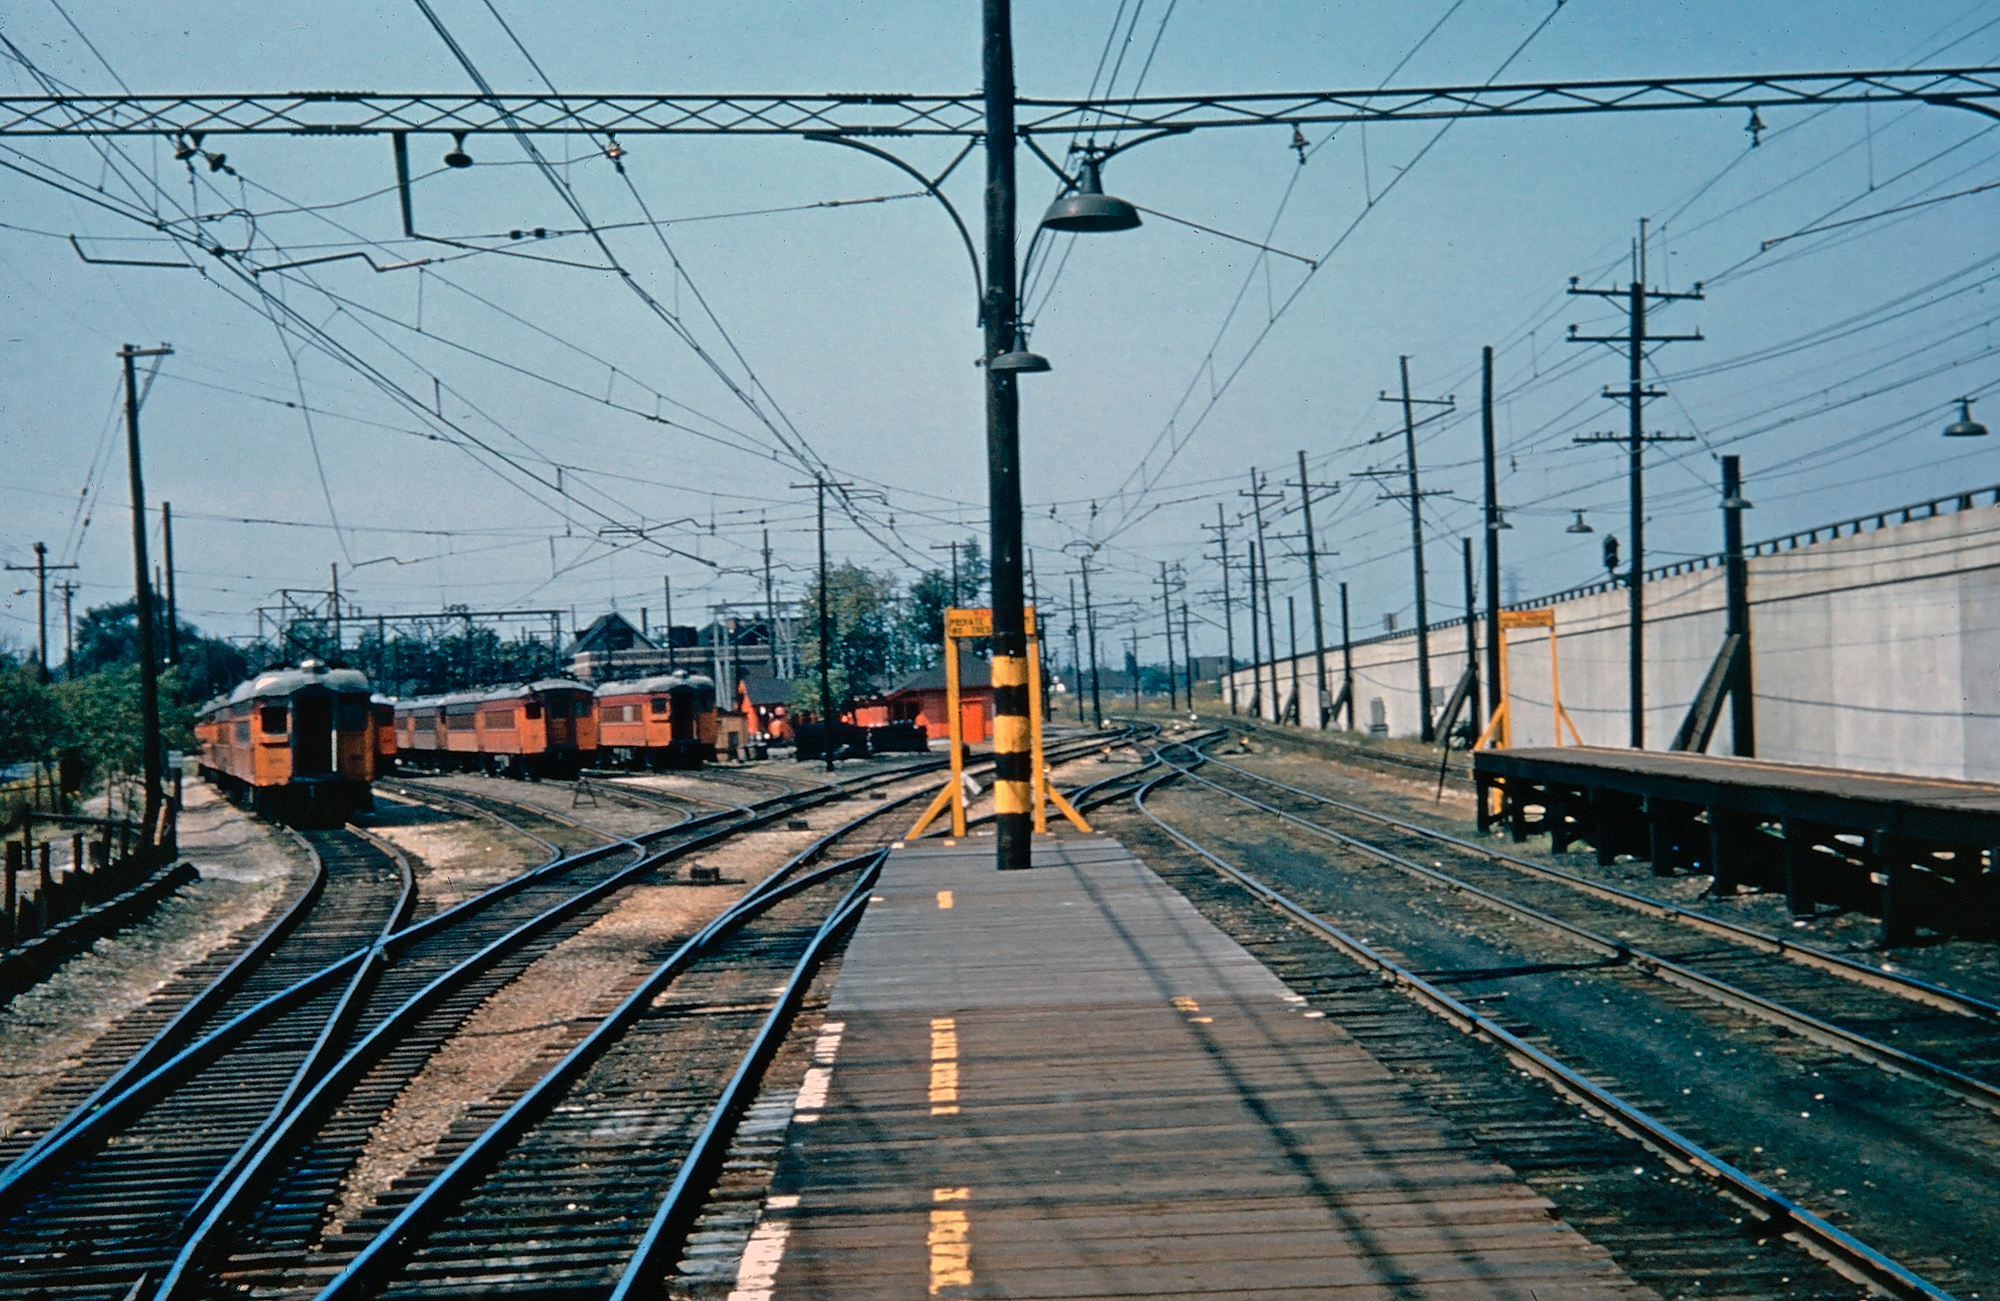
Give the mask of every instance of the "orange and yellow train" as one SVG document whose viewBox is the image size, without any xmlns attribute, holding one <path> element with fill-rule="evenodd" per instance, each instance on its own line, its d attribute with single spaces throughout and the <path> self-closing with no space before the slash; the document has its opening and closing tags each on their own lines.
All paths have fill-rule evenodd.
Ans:
<svg viewBox="0 0 2000 1301">
<path fill-rule="evenodd" d="M 366 677 L 356 670 L 335 668 L 310 658 L 297 667 L 270 668 L 201 707 L 195 722 L 201 776 L 257 811 L 288 820 L 336 824 L 373 805 L 371 782 L 385 769 L 381 718 Z"/>
<path fill-rule="evenodd" d="M 707 677 L 680 674 L 590 687 L 571 679 L 550 679 L 514 687 L 401 700 L 394 703 L 394 737 L 400 763 L 528 777 L 566 777 L 595 762 L 637 767 L 692 767 L 713 757 L 716 729 L 714 687 Z"/>
</svg>

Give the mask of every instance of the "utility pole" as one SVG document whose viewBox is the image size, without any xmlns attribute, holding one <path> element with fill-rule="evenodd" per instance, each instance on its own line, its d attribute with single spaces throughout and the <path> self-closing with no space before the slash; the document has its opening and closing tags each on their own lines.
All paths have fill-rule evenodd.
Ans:
<svg viewBox="0 0 2000 1301">
<path fill-rule="evenodd" d="M 830 773 L 834 771 L 834 741 L 829 662 L 831 635 L 828 583 L 828 564 L 826 540 L 826 494 L 828 489 L 852 487 L 848 481 L 832 481 L 817 475 L 812 483 L 789 485 L 795 489 L 811 488 L 816 491 L 818 550 L 818 618 L 820 719 L 824 744 L 825 770 Z"/>
<path fill-rule="evenodd" d="M 1344 581 L 1339 584 L 1341 615 L 1343 665 L 1343 695 L 1346 701 L 1347 728 L 1351 733 L 1355 728 L 1355 709 L 1351 630 L 1350 626 L 1348 584 Z"/>
<path fill-rule="evenodd" d="M 762 531 L 762 552 L 767 621 L 766 637 L 768 657 L 773 678 L 784 676 L 779 671 L 779 634 L 776 614 L 772 567 L 772 552 L 769 540 L 769 530 L 766 526 Z"/>
<path fill-rule="evenodd" d="M 1258 558 L 1255 538 L 1246 541 L 1246 578 L 1252 683 L 1251 713 L 1261 719 L 1263 709 L 1263 674 L 1258 621 Z"/>
<path fill-rule="evenodd" d="M 1270 568 L 1265 522 L 1262 506 L 1264 499 L 1282 500 L 1282 493 L 1270 493 L 1265 490 L 1266 478 L 1253 468 L 1251 472 L 1251 489 L 1237 493 L 1251 499 L 1255 526 L 1255 538 L 1251 544 L 1262 579 L 1262 601 L 1265 624 L 1265 642 L 1269 651 L 1271 690 L 1271 707 L 1275 714 L 1280 709 L 1278 696 L 1274 610 L 1272 606 Z M 1256 616 L 1253 603 L 1252 620 L 1254 640 Z"/>
<path fill-rule="evenodd" d="M 1498 693 L 1501 679 L 1500 650 L 1500 580 L 1501 568 L 1499 531 L 1512 527 L 1505 522 L 1498 504 L 1494 396 L 1494 350 L 1487 345 L 1482 351 L 1482 443 L 1483 461 L 1487 630 L 1486 653 L 1486 679 L 1491 693 Z M 1491 709 L 1497 711 L 1501 703 L 1496 694 L 1491 694 Z"/>
<path fill-rule="evenodd" d="M 1072 577 L 1069 581 L 1068 632 L 1072 653 L 1072 688 L 1075 698 L 1079 726 L 1085 721 L 1083 704 L 1082 675 L 1078 637 L 1076 582 Z"/>
<path fill-rule="evenodd" d="M 1099 652 L 1090 583 L 1090 558 L 1087 552 L 1081 556 L 1081 572 L 1088 648 L 1091 654 L 1090 685 L 1093 725 L 1101 729 L 1103 721 L 1100 689 Z"/>
<path fill-rule="evenodd" d="M 1466 650 L 1466 672 L 1470 674 L 1469 693 L 1467 700 L 1467 718 L 1471 721 L 1473 738 L 1478 736 L 1482 716 L 1480 675 L 1478 665 L 1477 606 L 1472 541 L 1470 537 L 1461 538 L 1464 582 Z"/>
<path fill-rule="evenodd" d="M 165 591 L 167 611 L 167 662 L 172 665 L 180 662 L 178 627 L 177 596 L 171 503 L 162 501 L 163 546 L 165 573 Z"/>
<path fill-rule="evenodd" d="M 1303 717 L 1300 698 L 1298 670 L 1298 632 L 1296 602 L 1295 596 L 1287 595 L 1290 654 L 1290 674 L 1293 704 L 1292 709 L 1294 724 L 1301 726 Z"/>
<path fill-rule="evenodd" d="M 671 575 L 663 575 L 664 622 L 669 658 L 669 672 L 677 669 L 677 653 L 673 632 L 671 582 Z"/>
<path fill-rule="evenodd" d="M 1131 646 L 1128 663 L 1130 674 L 1130 680 L 1132 707 L 1136 714 L 1139 707 L 1139 633 L 1135 622 L 1131 635 Z"/>
<path fill-rule="evenodd" d="M 136 617 L 140 665 L 142 772 L 144 786 L 143 823 L 148 841 L 156 834 L 161 800 L 162 756 L 158 696 L 158 664 L 155 639 L 153 596 L 150 582 L 139 421 L 140 401 L 135 362 L 138 357 L 164 357 L 174 354 L 169 345 L 143 350 L 128 344 L 119 349 L 124 378 L 129 487 L 131 502 Z"/>
<path fill-rule="evenodd" d="M 330 564 L 331 585 L 330 605 L 333 645 L 333 660 L 338 660 L 343 646 L 343 636 L 341 622 L 340 597 L 337 561 Z"/>
<path fill-rule="evenodd" d="M 73 656 L 74 652 L 73 631 L 73 597 L 80 589 L 80 584 L 64 579 L 56 585 L 63 597 L 64 605 L 65 639 L 65 681 L 73 677 Z"/>
<path fill-rule="evenodd" d="M 1178 702 L 1176 694 L 1176 675 L 1173 651 L 1173 637 L 1171 599 L 1172 593 L 1169 583 L 1167 564 L 1163 559 L 1160 563 L 1160 583 L 1162 594 L 1164 631 L 1165 629 L 1167 671 L 1171 709 L 1178 711 Z"/>
<path fill-rule="evenodd" d="M 1266 638 L 1270 662 L 1271 705 L 1274 716 L 1273 721 L 1279 721 L 1278 716 L 1282 711 L 1282 701 L 1280 697 L 1275 635 L 1275 610 L 1272 592 L 1271 567 L 1267 542 L 1260 539 L 1258 543 L 1260 577 L 1262 582 L 1262 591 Z"/>
<path fill-rule="evenodd" d="M 1627 448 L 1630 498 L 1628 590 L 1629 640 L 1630 747 L 1644 748 L 1644 656 L 1643 633 L 1644 517 L 1643 456 L 1647 443 L 1692 440 L 1692 436 L 1647 436 L 1644 425 L 1644 405 L 1650 399 L 1665 396 L 1665 389 L 1645 384 L 1643 373 L 1648 344 L 1702 340 L 1701 332 L 1681 335 L 1657 335 L 1648 333 L 1647 313 L 1650 303 L 1704 299 L 1698 282 L 1692 292 L 1679 293 L 1646 289 L 1646 219 L 1642 218 L 1633 256 L 1635 275 L 1627 288 L 1586 289 L 1579 286 L 1577 277 L 1571 277 L 1568 294 L 1626 300 L 1628 323 L 1625 335 L 1581 336 L 1573 324 L 1568 337 L 1571 342 L 1623 345 L 1628 361 L 1628 380 L 1624 389 L 1605 388 L 1604 397 L 1627 405 L 1628 427 L 1627 435 L 1595 434 L 1575 438 L 1578 444 L 1623 443 Z"/>
<path fill-rule="evenodd" d="M 1233 631 L 1233 606 L 1230 577 L 1230 560 L 1228 544 L 1228 531 L 1231 526 L 1227 523 L 1222 503 L 1217 502 L 1217 524 L 1200 526 L 1205 530 L 1213 529 L 1219 546 L 1226 643 L 1226 668 L 1219 678 L 1219 683 L 1226 683 L 1229 707 L 1232 715 L 1238 712 L 1236 689 L 1233 675 L 1236 665 Z"/>
<path fill-rule="evenodd" d="M 1426 494 L 1420 489 L 1415 437 L 1416 429 L 1455 410 L 1455 398 L 1433 399 L 1413 398 L 1410 391 L 1408 356 L 1399 357 L 1401 387 L 1400 398 L 1381 393 L 1379 400 L 1399 404 L 1403 415 L 1406 493 L 1384 493 L 1383 501 L 1407 497 L 1410 507 L 1414 578 L 1416 645 L 1421 740 L 1427 744 L 1435 740 L 1429 655 L 1427 598 L 1422 521 L 1422 499 Z M 1439 411 L 1420 422 L 1414 418 L 1414 408 L 1419 405 L 1440 407 Z M 1392 472 L 1367 472 L 1373 477 L 1383 477 Z"/>
<path fill-rule="evenodd" d="M 1023 588 L 1023 528 L 1020 479 L 1019 406 L 1016 372 L 991 364 L 1000 357 L 1024 351 L 1018 329 L 1015 153 L 1017 142 L 1010 0 L 983 0 L 983 76 L 986 154 L 984 291 L 981 316 L 984 332 L 993 627 L 991 669 L 995 714 L 994 792 L 996 829 L 996 866 L 1003 871 L 1032 867 L 1032 783 Z"/>
<path fill-rule="evenodd" d="M 1730 689 L 1733 755 L 1755 757 L 1755 722 L 1752 668 L 1750 613 L 1747 586 L 1747 565 L 1743 552 L 1742 511 L 1751 506 L 1742 494 L 1739 456 L 1722 456 L 1722 476 L 1727 594 L 1727 616 L 1726 633 L 1742 637 Z"/>
<path fill-rule="evenodd" d="M 1185 695 L 1191 715 L 1196 707 L 1194 699 L 1196 678 L 1195 663 L 1191 648 L 1191 635 L 1189 606 L 1185 594 L 1185 580 L 1183 586 L 1182 617 L 1181 626 L 1183 657 L 1183 666 L 1185 677 Z"/>
<path fill-rule="evenodd" d="M 950 550 L 950 584 L 947 605 L 957 607 L 960 599 L 959 594 L 960 584 L 958 558 L 958 543 L 954 540 L 943 544 L 931 544 L 929 550 Z"/>
<path fill-rule="evenodd" d="M 47 575 L 50 570 L 76 570 L 78 564 L 50 565 L 46 562 L 46 544 L 39 541 L 32 545 L 36 560 L 32 566 L 5 565 L 6 571 L 23 572 L 31 570 L 37 574 L 38 654 L 38 680 L 45 685 L 53 678 L 49 666 L 47 620 Z"/>
<path fill-rule="evenodd" d="M 1300 477 L 1296 485 L 1301 493 L 1304 533 L 1308 566 L 1315 662 L 1317 728 L 1326 728 L 1329 712 L 1325 655 L 1325 639 L 1317 549 L 1311 507 L 1314 487 L 1308 477 L 1305 450 L 1299 449 L 1298 456 Z M 1328 491 L 1338 491 L 1338 485 L 1327 485 Z"/>
</svg>

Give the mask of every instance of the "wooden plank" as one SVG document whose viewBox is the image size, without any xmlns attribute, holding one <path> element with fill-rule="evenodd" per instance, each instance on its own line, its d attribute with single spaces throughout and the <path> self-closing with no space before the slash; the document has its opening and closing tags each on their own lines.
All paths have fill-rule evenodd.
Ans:
<svg viewBox="0 0 2000 1301">
<path fill-rule="evenodd" d="M 823 1100 L 792 1124 L 765 1217 L 783 1244 L 775 1298 L 1379 1296 L 1647 1298 L 1605 1254 L 1552 1216 L 1555 1209 L 1408 1095 L 1379 1063 L 1107 836 L 1038 840 L 1036 872 L 994 873 L 988 845 L 922 846 L 893 855 L 845 958 L 826 1018 L 841 1029 Z"/>
</svg>

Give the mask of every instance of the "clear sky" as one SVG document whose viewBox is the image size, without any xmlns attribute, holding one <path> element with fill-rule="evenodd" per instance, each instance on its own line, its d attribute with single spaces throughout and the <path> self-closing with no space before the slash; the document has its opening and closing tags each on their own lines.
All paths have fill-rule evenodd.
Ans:
<svg viewBox="0 0 2000 1301">
<path fill-rule="evenodd" d="M 941 542 L 984 532 L 983 416 L 970 267 L 944 213 L 878 160 L 802 139 L 629 136 L 622 177 L 590 139 L 542 142 L 624 266 L 681 326 L 655 316 L 576 234 L 512 244 L 506 232 L 579 225 L 509 137 L 474 137 L 472 169 L 442 168 L 449 137 L 412 139 L 418 229 L 533 257 L 454 250 L 402 239 L 387 140 L 212 136 L 233 174 L 175 162 L 169 141 L 0 140 L 0 162 L 74 186 L 68 194 L 10 170 L 0 188 L 0 554 L 19 565 L 43 539 L 98 605 L 131 590 L 115 352 L 121 342 L 174 344 L 144 407 L 149 496 L 174 502 L 182 613 L 216 633 L 246 634 L 279 587 L 324 587 L 330 562 L 363 609 L 652 607 L 671 573 L 680 623 L 709 603 L 761 606 L 761 530 L 769 528 L 782 594 L 798 594 L 812 557 L 809 501 L 777 433 L 885 499 L 836 524 L 834 554 L 905 576 Z M 1216 131 L 1151 143 L 1113 161 L 1106 187 L 1137 204 L 1318 260 L 1317 270 L 1151 216 L 1136 232 L 1055 241 L 1029 296 L 1035 345 L 1055 369 L 1022 382 L 1029 539 L 1044 594 L 1064 595 L 1065 544 L 1097 542 L 1108 624 L 1136 617 L 1157 661 L 1159 562 L 1185 567 L 1202 654 L 1221 651 L 1219 575 L 1200 525 L 1241 515 L 1251 467 L 1343 486 L 1317 508 L 1329 579 L 1351 582 L 1357 635 L 1412 613 L 1407 514 L 1356 473 L 1399 463 L 1388 391 L 1406 354 L 1417 394 L 1458 399 L 1420 438 L 1427 502 L 1433 618 L 1461 611 L 1456 539 L 1478 523 L 1478 349 L 1498 347 L 1507 571 L 1522 598 L 1598 578 L 1600 537 L 1566 533 L 1577 509 L 1600 531 L 1626 532 L 1623 455 L 1571 437 L 1624 426 L 1599 389 L 1622 378 L 1621 359 L 1563 336 L 1616 330 L 1612 309 L 1562 289 L 1626 279 L 1638 218 L 1651 219 L 1650 280 L 1708 296 L 1662 313 L 1656 326 L 1706 337 L 1658 352 L 1653 427 L 1695 437 L 1654 454 L 1648 551 L 1659 562 L 1717 547 L 1716 454 L 1743 456 L 1756 538 L 2000 480 L 1996 441 L 1943 441 L 1955 398 L 1994 386 L 1995 192 L 1954 196 L 2000 180 L 2000 122 L 1940 107 L 1769 110 L 1757 149 L 1739 111 L 1317 128 L 1303 167 L 1282 128 Z M 1168 94 L 1525 80 L 2000 64 L 2000 4 L 1463 0 L 1394 5 L 1093 0 L 1016 5 L 1017 67 L 1023 95 L 1085 95 L 1110 40 L 1118 91 Z M 979 83 L 977 3 L 635 4 L 436 0 L 440 18 L 497 89 L 543 88 L 495 12 L 563 92 L 974 91 Z M 0 53 L 0 89 L 154 93 L 316 89 L 470 91 L 471 83 L 416 6 L 19 0 L 0 27 L 35 71 Z M 97 257 L 180 261 L 193 230 L 248 268 L 361 249 L 379 263 L 443 255 L 429 267 L 374 273 L 359 259 L 243 276 L 198 253 L 199 270 L 85 265 L 67 237 Z M 1023 150 L 1023 243 L 1052 192 L 1051 176 Z M 0 595 L 0 637 L 24 647 L 33 637 L 33 595 Z M 976 231 L 981 171 L 975 156 L 946 185 Z M 1276 578 L 1305 613 L 1303 567 L 1277 542 Z M 699 562 L 599 531 L 642 524 Z M 942 168 L 950 141 L 901 141 L 913 164 Z M 1941 200 L 1764 248 L 1764 241 L 1922 201 Z M 119 206 L 161 213 L 167 234 L 89 200 L 96 189 Z"/>
</svg>

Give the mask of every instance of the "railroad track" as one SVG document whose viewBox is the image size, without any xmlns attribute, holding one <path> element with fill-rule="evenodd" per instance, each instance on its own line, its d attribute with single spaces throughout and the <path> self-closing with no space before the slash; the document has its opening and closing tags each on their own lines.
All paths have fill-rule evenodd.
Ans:
<svg viewBox="0 0 2000 1301">
<path fill-rule="evenodd" d="M 504 1102 L 508 1109 L 483 1130 L 477 1120 L 454 1131 L 422 1167 L 429 1181 L 390 1198 L 334 1236 L 315 1231 L 331 1189 L 301 1185 L 293 1167 L 265 1175 L 265 1187 L 209 1215 L 152 1297 L 199 1296 L 216 1287 L 308 1295 L 332 1276 L 324 1295 L 448 1294 L 615 1281 L 661 1193 L 679 1187 L 677 1206 L 645 1239 L 648 1259 L 673 1251 L 675 1217 L 696 1210 L 742 1103 L 747 1103 L 819 956 L 859 910 L 880 852 L 875 849 L 817 873 L 805 869 L 837 842 L 861 837 L 884 843 L 896 833 L 880 820 L 931 791 L 924 788 L 874 805 L 820 838 L 629 990 L 616 990 L 552 1070 L 542 1062 L 517 1077 L 516 1090 L 476 1113 L 483 1120 Z M 825 799 L 905 780 L 923 766 L 905 766 L 826 789 L 815 786 L 786 799 Z M 309 1098 L 289 1124 L 308 1132 L 317 1121 Z M 858 896 L 837 877 L 862 872 Z M 788 967 L 793 974 L 774 995 L 770 980 Z M 246 1194 L 259 1182 L 246 1174 L 238 1179 Z"/>
<path fill-rule="evenodd" d="M 1225 781 L 1196 777 L 1289 823 L 1556 934 L 1578 945 L 1879 1067 L 1928 1082 L 1952 1096 L 1993 1113 L 2000 1108 L 2000 1005 L 1786 941 L 1773 935 L 1506 854 L 1268 777 L 1210 756 L 1206 769 L 1227 774 Z M 1690 928 L 1724 943 L 1688 949 Z M 1333 825 L 1300 815 L 1300 808 L 1338 821 Z M 1258 798 L 1241 793 L 1243 785 L 1254 785 Z M 1417 855 L 1449 855 L 1426 863 Z"/>
<path fill-rule="evenodd" d="M 1410 755 L 1359 740 L 1346 741 L 1335 738 L 1354 734 L 1329 730 L 1325 732 L 1275 724 L 1268 721 L 1239 715 L 1215 720 L 1215 726 L 1226 731 L 1296 748 L 1331 762 L 1374 768 L 1409 780 L 1422 780 L 1434 786 L 1438 780 L 1441 759 L 1437 757 Z M 1472 787 L 1470 760 L 1465 751 L 1453 749 L 1446 764 L 1447 781 L 1456 789 L 1469 792 Z"/>
<path fill-rule="evenodd" d="M 68 1297 L 208 1296 L 216 1273 L 306 1257 L 342 1176 L 403 1087 L 479 1004 L 560 941 L 595 919 L 624 886 L 653 878 L 675 858 L 798 811 L 895 783 L 938 765 L 933 760 L 812 787 L 691 818 L 642 836 L 567 854 L 419 923 L 393 928 L 237 1014 L 158 1064 L 136 1064 L 72 1120 L 0 1173 L 0 1295 L 33 1296 L 58 1288 Z M 289 1027 L 292 1045 L 311 1044 L 309 1063 L 293 1067 L 280 1106 L 239 1087 L 245 1046 Z M 339 1015 L 311 1022 L 337 985 L 342 991 Z M 208 1099 L 198 1127 L 177 1108 L 196 1096 Z M 901 800 L 873 805 L 849 830 L 896 807 Z M 515 822 L 519 809 L 496 812 L 490 802 L 484 812 Z"/>
<path fill-rule="evenodd" d="M 1248 784 L 1195 749 L 1182 743 L 1155 749 L 1164 770 L 1131 793 L 1169 879 L 1428 1099 L 1557 1202 L 1643 1281 L 1665 1292 L 1698 1275 L 1707 1294 L 1849 1295 L 1852 1289 L 1774 1244 L 1786 1236 L 1877 1288 L 1902 1296 L 1944 1297 L 1942 1288 L 1750 1174 L 1683 1131 L 1725 1129 L 1743 1116 L 1723 1099 L 1719 1116 L 1649 1082 L 1620 1077 L 1630 1064 L 1603 1060 L 1605 1039 L 1569 1023 L 1551 1029 L 1532 981 L 1582 985 L 1582 974 L 1659 984 L 1632 971 L 1639 961 L 1599 955 L 1598 963 L 1533 963 L 1534 953 L 1515 953 L 1517 965 L 1490 970 L 1450 969 L 1427 977 L 1371 936 L 1398 926 L 1363 896 L 1396 894 L 1366 862 L 1404 869 L 1411 845 L 1333 831 L 1345 859 L 1338 874 L 1288 846 L 1303 838 L 1336 843 L 1259 787 L 1255 796 L 1230 786 Z M 1422 863 L 1421 924 L 1449 932 L 1474 907 L 1550 939 L 1549 927 L 1516 901 L 1464 900 L 1468 890 L 1441 882 L 1439 843 L 1418 837 L 1432 855 Z M 1977 1286 L 1932 1236 L 1876 1222 L 1869 1234 L 1918 1256 L 1932 1277 Z M 1235 848 L 1220 852 L 1195 806 L 1163 811 L 1155 794 L 1168 782 L 1181 782 L 1193 797 L 1239 810 L 1223 830 Z M 1835 1076 L 1823 1062 L 1749 1058 L 1734 1069 L 1758 1074 L 1813 1073 L 1831 1093 Z M 1938 1106 L 1992 1141 L 1990 1117 L 1942 1100 Z M 1519 1070 L 1531 1071 L 1580 1110 L 1523 1090 Z M 1849 996 L 1863 991 L 1813 971 L 1738 949 L 1785 972 L 1825 979 Z M 1412 933 L 1397 936 L 1402 948 L 1446 952 L 1453 944 Z M 1865 1114 L 1845 1143 L 1866 1145 L 1875 1135 Z M 1687 1197 L 1699 1180 L 1751 1213 L 1709 1197 Z M 1497 1046 L 1505 1057 L 1468 1050 L 1467 1034 Z M 1752 1037 L 1730 1029 L 1721 1038 L 1753 1053 Z M 1901 1018 L 1933 1016 L 1932 1009 L 1899 1002 Z M 1259 828 L 1276 825 L 1289 834 L 1281 843 Z M 1745 1252 L 1746 1233 L 1768 1250 Z M 1909 1124 L 1937 1123 L 1935 1111 Z"/>
<path fill-rule="evenodd" d="M 594 919 L 612 895 L 700 847 L 844 793 L 835 789 L 782 796 L 684 821 L 640 837 L 569 854 L 414 925 L 372 933 L 340 932 L 326 948 L 280 944 L 250 994 L 265 995 L 225 1019 L 201 1018 L 212 1030 L 134 1064 L 0 1174 L 0 1295 L 28 1295 L 56 1285 L 82 1296 L 122 1297 L 141 1280 L 158 1280 L 190 1235 L 245 1211 L 246 1193 L 290 1170 L 303 1187 L 329 1188 L 371 1124 L 433 1049 L 475 1006 L 547 950 Z M 315 1127 L 339 1108 L 338 1125 Z"/>
</svg>

